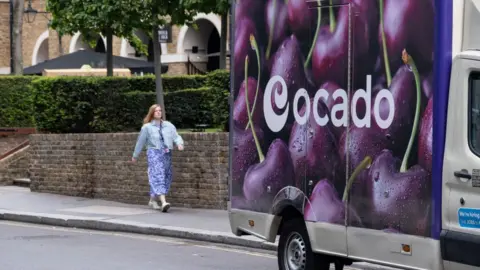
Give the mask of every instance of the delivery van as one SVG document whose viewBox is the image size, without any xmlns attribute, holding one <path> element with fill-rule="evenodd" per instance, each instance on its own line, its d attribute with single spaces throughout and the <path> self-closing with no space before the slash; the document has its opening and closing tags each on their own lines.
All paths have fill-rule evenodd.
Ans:
<svg viewBox="0 0 480 270">
<path fill-rule="evenodd" d="M 278 269 L 327 269 L 333 264 L 338 270 L 355 262 L 367 262 L 405 269 L 480 269 L 480 99 L 480 0 L 232 0 L 230 160 L 229 176 L 230 192 L 229 217 L 232 231 L 236 236 L 251 235 L 272 242 L 278 241 Z"/>
</svg>

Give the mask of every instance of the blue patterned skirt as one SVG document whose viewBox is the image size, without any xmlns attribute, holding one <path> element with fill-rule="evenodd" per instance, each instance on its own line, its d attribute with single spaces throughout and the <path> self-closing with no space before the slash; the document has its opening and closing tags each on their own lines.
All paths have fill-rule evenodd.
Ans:
<svg viewBox="0 0 480 270">
<path fill-rule="evenodd" d="M 150 196 L 152 197 L 160 195 L 166 195 L 169 191 L 172 181 L 172 157 L 171 151 L 165 154 L 164 150 L 154 149 L 147 149 L 148 176 L 150 187 Z"/>
</svg>

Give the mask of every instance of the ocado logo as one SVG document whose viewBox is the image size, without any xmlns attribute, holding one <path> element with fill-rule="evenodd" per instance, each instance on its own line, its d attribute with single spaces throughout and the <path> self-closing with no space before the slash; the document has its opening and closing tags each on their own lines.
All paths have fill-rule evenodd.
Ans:
<svg viewBox="0 0 480 270">
<path fill-rule="evenodd" d="M 288 102 L 288 89 L 285 81 L 279 74 L 271 77 L 265 89 L 263 103 L 265 121 L 270 130 L 274 132 L 278 132 L 283 129 L 286 123 L 290 106 Z M 313 102 L 313 115 L 315 120 L 318 125 L 323 126 L 327 125 L 331 118 L 332 124 L 337 127 L 343 126 L 347 128 L 348 122 L 347 120 L 348 102 L 347 92 L 343 89 L 338 89 L 332 93 L 332 99 L 342 98 L 343 103 L 335 104 L 331 110 L 330 115 L 320 116 L 318 113 L 318 103 L 320 99 L 327 103 L 330 94 L 324 89 L 319 89 L 315 94 Z M 366 127 L 367 128 L 371 127 L 371 94 L 372 90 L 371 81 L 371 75 L 367 75 L 366 82 L 366 90 L 362 89 L 358 89 L 353 96 L 351 103 L 351 114 L 354 125 L 360 128 Z M 388 89 L 382 89 L 376 95 L 373 108 L 375 121 L 381 129 L 387 129 L 392 124 L 395 111 L 395 105 L 393 96 Z M 295 120 L 298 124 L 302 125 L 306 123 L 311 110 L 311 104 L 309 95 L 306 89 L 302 88 L 296 91 L 293 102 L 293 112 Z M 356 108 L 357 103 L 360 98 L 364 99 L 367 110 L 365 115 L 362 120 L 358 117 Z M 387 118 L 383 120 L 380 115 L 380 103 L 382 99 L 386 99 L 389 110 Z M 306 107 L 305 113 L 302 117 L 299 113 L 298 102 L 302 97 L 305 101 Z M 274 92 L 274 106 L 284 112 L 279 115 L 276 114 L 272 106 L 271 97 Z M 336 113 L 343 110 L 343 114 L 341 118 L 336 118 Z M 277 89 L 278 85 L 280 85 L 281 89 Z"/>
</svg>

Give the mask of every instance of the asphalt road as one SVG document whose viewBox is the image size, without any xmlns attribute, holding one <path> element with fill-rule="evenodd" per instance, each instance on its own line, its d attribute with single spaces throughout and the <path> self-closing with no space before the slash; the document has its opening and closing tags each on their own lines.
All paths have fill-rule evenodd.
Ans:
<svg viewBox="0 0 480 270">
<path fill-rule="evenodd" d="M 113 269 L 118 270 L 147 269 L 163 270 L 198 269 L 219 270 L 226 269 L 230 270 L 243 269 L 278 269 L 275 254 L 263 251 L 236 248 L 225 246 L 153 236 L 140 235 L 62 228 L 10 222 L 0 222 L 0 269 L 19 270 L 78 270 L 106 270 Z"/>
</svg>

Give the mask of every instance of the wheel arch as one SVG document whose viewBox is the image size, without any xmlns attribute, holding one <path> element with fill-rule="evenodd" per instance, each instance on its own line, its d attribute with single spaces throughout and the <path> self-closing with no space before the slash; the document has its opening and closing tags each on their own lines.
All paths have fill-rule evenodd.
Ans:
<svg viewBox="0 0 480 270">
<path fill-rule="evenodd" d="M 298 218 L 304 220 L 304 205 L 306 197 L 304 193 L 299 189 L 293 186 L 289 186 L 279 191 L 273 202 L 272 207 L 271 213 L 280 218 L 280 221 L 277 228 L 273 228 L 277 235 L 280 235 L 282 229 L 285 222 L 294 218 Z"/>
</svg>

